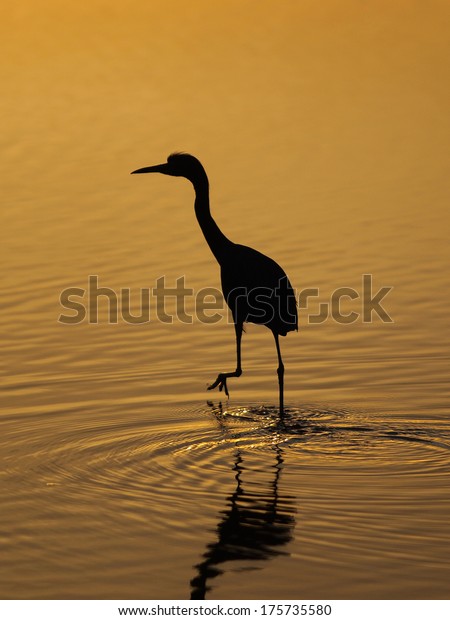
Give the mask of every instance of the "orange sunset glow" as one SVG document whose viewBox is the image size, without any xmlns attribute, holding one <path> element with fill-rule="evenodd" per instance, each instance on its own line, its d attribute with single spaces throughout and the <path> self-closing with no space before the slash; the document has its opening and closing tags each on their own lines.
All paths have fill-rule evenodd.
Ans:
<svg viewBox="0 0 450 620">
<path fill-rule="evenodd" d="M 281 1 L 259 0 L 143 2 L 24 0 L 1 10 L 2 242 L 3 277 L 1 322 L 3 357 L 0 453 L 2 464 L 0 599 L 448 599 L 450 578 L 449 258 L 449 4 L 444 2 Z M 242 360 L 235 354 L 240 320 L 227 305 L 227 289 L 243 282 L 272 287 L 281 272 L 288 278 L 290 300 L 274 321 L 243 319 Z M 162 164 L 156 175 L 129 173 Z M 286 307 L 299 316 L 286 330 Z M 265 255 L 236 251 L 238 243 Z"/>
</svg>

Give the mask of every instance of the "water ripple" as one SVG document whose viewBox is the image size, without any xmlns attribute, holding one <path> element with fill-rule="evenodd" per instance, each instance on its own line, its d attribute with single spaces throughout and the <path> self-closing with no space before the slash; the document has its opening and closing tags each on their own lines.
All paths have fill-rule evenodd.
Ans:
<svg viewBox="0 0 450 620">
<path fill-rule="evenodd" d="M 327 406 L 291 406 L 286 409 L 284 419 L 280 420 L 277 407 L 260 405 L 251 407 L 239 407 L 215 408 L 215 414 L 226 423 L 230 421 L 243 420 L 250 424 L 248 429 L 235 436 L 240 443 L 244 442 L 254 448 L 276 444 L 300 452 L 304 464 L 310 462 L 319 463 L 326 467 L 338 460 L 344 465 L 363 467 L 367 470 L 383 470 L 387 473 L 421 474 L 450 471 L 450 433 L 448 428 L 436 428 L 429 423 L 410 424 L 399 420 L 388 423 L 375 415 L 365 412 Z M 234 424 L 230 426 L 236 432 Z"/>
<path fill-rule="evenodd" d="M 118 498 L 132 506 L 152 502 L 154 524 L 167 522 L 169 506 L 182 506 L 186 510 L 191 509 L 193 499 L 207 503 L 223 500 L 223 486 L 231 482 L 230 470 L 237 452 L 257 458 L 259 471 L 270 472 L 274 450 L 283 450 L 287 468 L 300 467 L 302 472 L 314 469 L 325 482 L 331 474 L 355 472 L 382 475 L 385 479 L 390 476 L 447 475 L 450 471 L 450 433 L 448 428 L 433 428 L 431 424 L 396 421 L 389 423 L 370 413 L 323 405 L 299 406 L 291 405 L 287 408 L 284 419 L 280 420 L 276 407 L 257 404 L 252 406 L 216 405 L 209 402 L 209 406 L 174 410 L 168 418 L 153 419 L 145 418 L 98 420 L 91 427 L 86 419 L 74 420 L 68 429 L 57 424 L 58 432 L 45 434 L 28 432 L 29 446 L 27 453 L 7 459 L 3 476 L 15 483 L 19 480 L 24 493 L 29 493 L 29 486 L 38 489 L 46 488 L 67 498 L 76 498 L 77 502 L 98 492 L 113 500 Z M 334 494 L 325 484 L 322 493 Z"/>
</svg>

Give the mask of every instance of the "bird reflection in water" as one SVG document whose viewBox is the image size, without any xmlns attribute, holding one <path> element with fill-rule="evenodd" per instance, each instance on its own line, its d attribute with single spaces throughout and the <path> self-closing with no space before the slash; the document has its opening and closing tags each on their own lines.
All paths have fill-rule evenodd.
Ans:
<svg viewBox="0 0 450 620">
<path fill-rule="evenodd" d="M 295 503 L 293 496 L 281 496 L 279 486 L 284 461 L 282 449 L 278 445 L 274 447 L 275 463 L 270 465 L 270 478 L 265 485 L 261 483 L 260 474 L 258 470 L 258 481 L 251 482 L 252 470 L 244 465 L 243 451 L 237 449 L 233 469 L 236 481 L 236 489 L 227 499 L 227 506 L 220 514 L 220 520 L 216 529 L 217 539 L 209 544 L 201 562 L 195 566 L 197 573 L 190 583 L 192 600 L 203 600 L 211 587 L 209 583 L 212 579 L 224 573 L 226 568 L 221 568 L 226 562 L 237 561 L 247 561 L 252 563 L 243 569 L 252 570 L 259 567 L 253 565 L 255 561 L 267 560 L 280 555 L 289 555 L 284 548 L 293 538 Z"/>
</svg>

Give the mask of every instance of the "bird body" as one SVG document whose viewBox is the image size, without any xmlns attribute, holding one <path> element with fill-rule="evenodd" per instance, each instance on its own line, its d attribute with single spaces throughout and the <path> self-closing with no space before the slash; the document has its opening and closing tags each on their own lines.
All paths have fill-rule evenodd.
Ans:
<svg viewBox="0 0 450 620">
<path fill-rule="evenodd" d="M 274 335 L 278 358 L 278 368 L 280 415 L 284 414 L 284 366 L 282 361 L 279 343 L 279 336 L 298 329 L 298 321 L 296 301 L 293 289 L 283 269 L 272 259 L 249 247 L 234 243 L 227 238 L 217 225 L 210 212 L 209 193 L 209 182 L 205 171 L 200 161 L 191 155 L 183 153 L 176 153 L 169 156 L 166 163 L 135 170 L 132 174 L 157 172 L 168 175 L 185 177 L 193 184 L 195 195 L 194 209 L 197 219 L 206 241 L 220 266 L 223 294 L 232 314 L 235 326 L 237 363 L 235 372 L 220 373 L 214 383 L 207 389 L 220 388 L 228 397 L 227 379 L 242 375 L 241 360 L 241 340 L 244 322 L 251 322 L 264 325 L 270 329 Z"/>
<path fill-rule="evenodd" d="M 234 244 L 230 249 L 228 260 L 221 267 L 221 280 L 223 293 L 235 321 L 248 322 L 265 325 L 270 329 L 283 336 L 298 328 L 296 301 L 292 287 L 284 271 L 274 260 L 254 249 L 240 244 Z"/>
</svg>

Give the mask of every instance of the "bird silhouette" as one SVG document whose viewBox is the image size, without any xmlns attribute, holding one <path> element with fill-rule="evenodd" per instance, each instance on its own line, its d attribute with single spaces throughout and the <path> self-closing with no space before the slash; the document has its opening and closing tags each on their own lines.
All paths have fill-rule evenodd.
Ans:
<svg viewBox="0 0 450 620">
<path fill-rule="evenodd" d="M 205 171 L 199 160 L 193 156 L 185 153 L 175 153 L 170 155 L 165 163 L 135 170 L 131 174 L 156 173 L 187 178 L 192 183 L 195 191 L 195 214 L 206 241 L 220 266 L 222 287 L 225 300 L 231 311 L 235 327 L 237 364 L 234 372 L 218 373 L 217 379 L 208 387 L 209 391 L 217 387 L 229 397 L 227 379 L 241 376 L 241 341 L 244 323 L 249 322 L 265 325 L 272 331 L 275 341 L 278 359 L 279 406 L 281 418 L 284 413 L 284 367 L 280 348 L 279 337 L 298 329 L 297 307 L 294 291 L 283 269 L 272 259 L 249 247 L 231 242 L 222 232 L 211 215 L 209 197 L 209 182 Z"/>
</svg>

